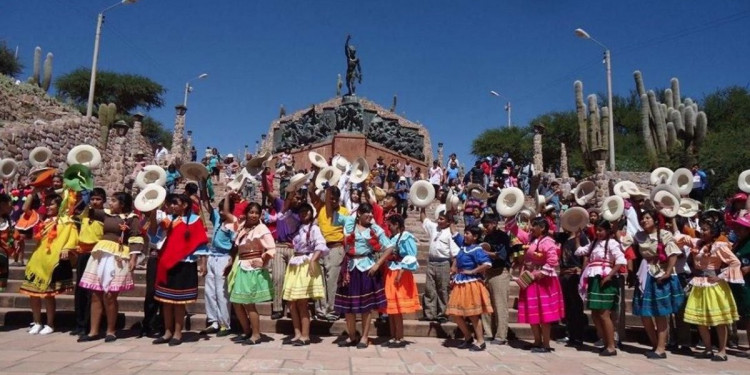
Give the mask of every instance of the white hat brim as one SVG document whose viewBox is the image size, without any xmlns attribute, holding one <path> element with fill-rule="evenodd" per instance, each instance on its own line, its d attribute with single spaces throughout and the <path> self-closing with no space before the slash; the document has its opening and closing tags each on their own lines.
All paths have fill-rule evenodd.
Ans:
<svg viewBox="0 0 750 375">
<path fill-rule="evenodd" d="M 409 194 L 409 198 L 412 203 L 416 206 L 422 208 L 427 207 L 435 198 L 436 193 L 433 185 L 431 185 L 427 180 L 421 180 L 414 183 L 410 189 Z"/>
</svg>

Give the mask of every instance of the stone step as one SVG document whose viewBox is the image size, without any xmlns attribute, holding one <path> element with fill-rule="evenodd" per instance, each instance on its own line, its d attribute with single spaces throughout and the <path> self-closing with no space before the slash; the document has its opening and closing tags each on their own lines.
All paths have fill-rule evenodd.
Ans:
<svg viewBox="0 0 750 375">
<path fill-rule="evenodd" d="M 425 337 L 448 338 L 460 337 L 461 335 L 454 322 L 449 322 L 441 324 L 434 322 L 425 322 L 413 320 L 404 320 L 404 332 L 406 337 Z M 19 328 L 28 327 L 32 320 L 31 312 L 27 309 L 21 310 L 13 308 L 0 307 L 0 324 L 6 328 Z M 311 320 L 311 334 L 318 336 L 337 336 L 346 333 L 346 322 L 341 319 L 335 322 Z M 268 333 L 294 334 L 291 320 L 287 318 L 272 320 L 266 316 L 261 316 L 261 332 Z M 141 312 L 119 312 L 117 326 L 119 330 L 139 329 L 143 316 Z M 533 340 L 533 333 L 528 324 L 514 323 L 509 323 L 508 339 Z M 56 314 L 56 330 L 66 331 L 74 327 L 75 317 L 72 311 L 58 310 Z M 186 319 L 185 330 L 196 332 L 206 328 L 206 316 L 202 314 L 190 314 Z M 388 323 L 374 319 L 371 323 L 371 338 L 377 337 L 389 337 Z M 647 343 L 647 338 L 642 327 L 626 326 L 627 341 L 638 341 L 642 343 Z M 554 340 L 565 336 L 565 331 L 563 326 L 555 324 L 552 328 L 552 336 Z M 586 339 L 593 342 L 596 338 L 595 329 L 590 324 L 586 330 Z M 138 331 L 130 331 L 126 333 L 120 332 L 117 336 L 124 337 L 130 337 L 136 335 Z M 746 332 L 739 331 L 740 341 L 744 342 L 747 336 Z M 233 319 L 233 331 L 238 332 L 239 324 Z M 693 332 L 694 339 L 697 339 L 697 333 Z"/>
<path fill-rule="evenodd" d="M 19 309 L 30 309 L 30 298 L 20 293 L 10 292 L 0 293 L 0 307 L 14 308 Z M 122 312 L 143 312 L 144 298 L 132 296 L 126 292 L 119 295 L 118 299 L 119 309 Z M 63 294 L 56 296 L 56 308 L 61 311 L 66 310 L 74 311 L 74 296 L 71 294 Z M 205 313 L 205 303 L 203 299 L 199 299 L 188 306 L 188 311 L 192 313 Z"/>
</svg>

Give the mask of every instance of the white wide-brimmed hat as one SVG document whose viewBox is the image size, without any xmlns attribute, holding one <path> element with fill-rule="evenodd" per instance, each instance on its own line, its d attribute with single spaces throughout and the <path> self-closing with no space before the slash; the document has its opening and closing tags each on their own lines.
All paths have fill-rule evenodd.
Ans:
<svg viewBox="0 0 750 375">
<path fill-rule="evenodd" d="M 480 185 L 475 183 L 471 183 L 466 185 L 464 190 L 466 191 L 468 196 L 478 199 L 482 200 L 487 199 L 487 195 L 485 189 Z"/>
<path fill-rule="evenodd" d="M 411 202 L 417 207 L 423 208 L 428 206 L 435 198 L 435 194 L 436 194 L 434 186 L 425 180 L 421 180 L 414 183 L 411 187 L 409 193 L 409 197 Z"/>
<path fill-rule="evenodd" d="M 328 166 L 328 164 L 325 158 L 320 154 L 316 152 L 312 151 L 308 152 L 308 157 L 312 165 L 313 165 L 319 168 L 323 168 L 327 166 Z"/>
<path fill-rule="evenodd" d="M 546 197 L 537 193 L 535 193 L 535 202 L 536 206 L 535 209 L 538 213 L 539 212 L 543 211 L 546 204 Z"/>
<path fill-rule="evenodd" d="M 449 191 L 446 197 L 445 204 L 447 212 L 448 211 L 455 211 L 459 209 L 460 201 L 459 197 L 458 196 L 454 194 L 452 190 L 449 190 Z"/>
<path fill-rule="evenodd" d="M 160 207 L 163 203 L 167 194 L 166 190 L 162 186 L 155 184 L 148 184 L 143 189 L 136 197 L 133 203 L 135 208 L 141 212 L 150 212 Z"/>
<path fill-rule="evenodd" d="M 357 184 L 361 183 L 367 179 L 370 173 L 369 167 L 367 161 L 363 157 L 359 157 L 351 164 L 351 168 L 349 180 L 352 184 Z"/>
<path fill-rule="evenodd" d="M 667 217 L 676 217 L 680 204 L 680 194 L 674 186 L 667 184 L 662 184 L 655 187 L 651 193 L 651 200 L 658 207 L 660 212 Z"/>
<path fill-rule="evenodd" d="M 14 159 L 8 158 L 0 160 L 0 179 L 9 179 L 13 178 L 16 174 L 18 170 L 18 165 Z"/>
<path fill-rule="evenodd" d="M 630 181 L 625 181 L 624 188 L 625 192 L 629 195 L 630 198 L 644 198 L 649 196 L 649 194 L 641 190 L 640 189 L 634 182 Z"/>
<path fill-rule="evenodd" d="M 616 195 L 612 195 L 604 199 L 601 206 L 600 211 L 602 218 L 608 221 L 612 222 L 617 221 L 622 217 L 624 210 L 624 201 L 622 197 Z"/>
<path fill-rule="evenodd" d="M 301 173 L 298 173 L 290 178 L 289 185 L 285 189 L 286 192 L 295 192 L 301 188 L 312 176 L 312 173 L 305 174 Z"/>
<path fill-rule="evenodd" d="M 247 174 L 246 170 L 242 169 L 233 179 L 233 180 L 228 183 L 227 182 L 227 187 L 232 190 L 236 192 L 239 192 L 242 188 L 243 187 L 246 180 L 249 176 Z"/>
<path fill-rule="evenodd" d="M 670 169 L 665 167 L 660 167 L 655 169 L 651 173 L 650 178 L 650 182 L 652 185 L 656 185 L 669 183 L 670 179 L 674 172 Z"/>
<path fill-rule="evenodd" d="M 574 207 L 569 209 L 564 212 L 560 219 L 562 228 L 569 232 L 574 233 L 585 228 L 589 221 L 589 216 L 587 210 L 582 207 Z"/>
<path fill-rule="evenodd" d="M 693 199 L 689 198 L 682 198 L 679 205 L 677 215 L 682 217 L 689 218 L 693 217 L 700 212 L 700 206 L 699 202 Z"/>
<path fill-rule="evenodd" d="M 189 162 L 181 165 L 180 169 L 180 173 L 185 180 L 196 181 L 202 181 L 208 178 L 209 172 L 207 168 L 202 164 L 195 162 Z"/>
<path fill-rule="evenodd" d="M 252 158 L 246 163 L 246 168 L 250 174 L 256 174 L 260 172 L 252 173 L 256 171 L 251 169 L 262 169 L 265 163 L 271 160 L 273 156 L 269 151 L 265 151 Z"/>
<path fill-rule="evenodd" d="M 673 185 L 678 191 L 681 196 L 689 195 L 693 187 L 693 175 L 690 169 L 684 168 L 678 168 L 672 175 L 670 179 L 669 184 Z"/>
<path fill-rule="evenodd" d="M 46 167 L 50 160 L 52 156 L 52 151 L 48 148 L 43 146 L 39 146 L 34 148 L 29 154 L 29 160 L 32 166 L 37 167 Z"/>
<path fill-rule="evenodd" d="M 146 187 L 149 184 L 155 183 L 161 186 L 165 186 L 167 178 L 166 171 L 158 165 L 148 165 L 143 168 L 137 175 L 135 181 L 136 186 L 142 189 Z"/>
<path fill-rule="evenodd" d="M 501 216 L 506 217 L 513 217 L 523 208 L 524 200 L 524 194 L 521 189 L 514 187 L 508 187 L 501 190 L 496 202 L 496 209 Z"/>
<path fill-rule="evenodd" d="M 592 181 L 583 181 L 576 186 L 571 192 L 574 196 L 577 204 L 580 206 L 585 206 L 591 198 L 593 198 L 596 192 L 596 184 Z"/>
<path fill-rule="evenodd" d="M 67 165 L 81 164 L 91 169 L 97 168 L 101 164 L 102 158 L 100 152 L 93 146 L 84 144 L 73 147 L 67 155 Z"/>
<path fill-rule="evenodd" d="M 321 169 L 318 173 L 316 178 L 315 183 L 316 188 L 324 188 L 326 182 L 330 186 L 337 186 L 338 182 L 341 177 L 342 173 L 338 168 L 331 166 L 326 166 Z"/>
<path fill-rule="evenodd" d="M 437 221 L 439 217 L 441 212 L 445 211 L 447 213 L 446 205 L 444 204 L 439 204 L 436 208 L 434 213 L 434 217 L 435 221 Z"/>
<path fill-rule="evenodd" d="M 750 169 L 749 169 L 740 173 L 739 177 L 738 178 L 738 188 L 742 191 L 746 193 L 750 193 Z"/>
<path fill-rule="evenodd" d="M 339 157 L 336 157 L 332 164 L 337 168 L 343 172 L 344 172 L 348 169 L 351 164 L 347 159 L 342 156 L 337 156 Z"/>
</svg>

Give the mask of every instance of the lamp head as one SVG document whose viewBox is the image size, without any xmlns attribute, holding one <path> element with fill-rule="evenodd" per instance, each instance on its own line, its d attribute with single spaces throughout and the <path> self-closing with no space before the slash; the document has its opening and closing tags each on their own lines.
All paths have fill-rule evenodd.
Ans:
<svg viewBox="0 0 750 375">
<path fill-rule="evenodd" d="M 584 30 L 580 28 L 578 28 L 574 31 L 577 37 L 584 39 L 590 39 L 590 35 Z"/>
<path fill-rule="evenodd" d="M 208 74 L 206 73 L 202 73 L 204 74 L 201 74 L 197 77 L 200 79 L 202 79 L 208 77 Z"/>
<path fill-rule="evenodd" d="M 490 94 L 494 96 L 499 97 L 500 95 L 499 93 L 493 90 L 492 91 L 491 89 Z"/>
<path fill-rule="evenodd" d="M 137 0 L 123 0 L 120 2 L 124 5 L 128 5 L 133 4 L 137 2 Z"/>
</svg>

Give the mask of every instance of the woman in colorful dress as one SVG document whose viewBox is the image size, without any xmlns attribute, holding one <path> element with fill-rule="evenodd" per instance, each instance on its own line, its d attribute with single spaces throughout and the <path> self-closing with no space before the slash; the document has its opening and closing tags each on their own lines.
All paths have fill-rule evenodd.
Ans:
<svg viewBox="0 0 750 375">
<path fill-rule="evenodd" d="M 744 280 L 741 269 L 741 262 L 733 252 L 730 243 L 718 240 L 723 230 L 723 221 L 712 223 L 701 223 L 701 239 L 693 242 L 691 251 L 694 263 L 693 276 L 690 282 L 691 287 L 684 313 L 684 321 L 698 326 L 699 333 L 706 348 L 703 352 L 696 354 L 696 358 L 710 359 L 714 361 L 727 361 L 726 348 L 728 332 L 728 326 L 739 319 L 737 307 L 728 283 L 739 285 L 744 285 Z M 715 327 L 718 339 L 718 352 L 713 354 L 711 336 L 709 327 Z"/>
<path fill-rule="evenodd" d="M 549 236 L 549 222 L 543 217 L 536 217 L 531 222 L 531 242 L 523 257 L 522 273 L 526 271 L 530 272 L 533 278 L 530 284 L 519 291 L 518 310 L 518 322 L 530 324 L 535 339 L 530 350 L 535 353 L 550 353 L 553 349 L 549 346 L 551 327 L 551 323 L 561 321 L 564 317 L 564 305 L 561 287 L 555 270 L 559 262 L 559 248 L 553 238 Z"/>
<path fill-rule="evenodd" d="M 391 240 L 394 247 L 386 251 L 379 261 L 378 268 L 385 262 L 389 260 L 388 267 L 384 269 L 385 279 L 384 283 L 386 300 L 386 308 L 380 308 L 380 312 L 388 315 L 391 339 L 382 345 L 393 348 L 399 348 L 407 346 L 404 337 L 403 314 L 413 313 L 421 310 L 418 290 L 413 274 L 418 268 L 417 255 L 417 239 L 409 232 L 405 231 L 404 217 L 397 215 L 392 215 L 386 220 L 392 235 Z"/>
<path fill-rule="evenodd" d="M 374 259 L 374 254 L 386 249 L 392 245 L 382 228 L 373 222 L 373 209 L 371 203 L 361 203 L 358 208 L 356 217 L 337 213 L 331 218 L 333 226 L 342 226 L 344 231 L 344 247 L 346 252 L 342 263 L 339 284 L 336 292 L 334 309 L 337 313 L 345 315 L 346 320 L 348 337 L 337 344 L 342 347 L 355 346 L 360 350 L 369 347 L 370 318 L 371 312 L 386 307 L 386 299 L 381 275 L 378 271 L 378 266 Z M 326 189 L 326 212 L 337 212 L 332 206 L 330 196 L 330 189 Z M 362 337 L 357 337 L 356 324 L 356 314 L 361 314 L 362 330 Z"/>
<path fill-rule="evenodd" d="M 92 291 L 91 300 L 91 323 L 88 335 L 81 336 L 78 341 L 85 342 L 99 339 L 99 331 L 103 311 L 106 315 L 107 324 L 104 342 L 113 342 L 117 339 L 116 328 L 118 309 L 118 304 L 117 300 L 119 293 L 134 290 L 133 272 L 138 257 L 143 251 L 144 241 L 141 234 L 138 216 L 133 213 L 133 198 L 129 193 L 119 192 L 110 198 L 108 204 L 109 208 L 104 210 L 89 210 L 89 217 L 84 219 L 99 222 L 103 229 L 101 238 L 94 246 L 80 282 L 79 286 Z M 86 225 L 82 225 L 82 229 L 86 229 Z"/>
<path fill-rule="evenodd" d="M 182 330 L 185 319 L 187 304 L 195 302 L 198 296 L 198 270 L 197 257 L 194 253 L 207 247 L 208 239 L 205 228 L 199 216 L 193 213 L 191 198 L 184 194 L 170 196 L 171 200 L 167 202 L 171 207 L 173 214 L 172 219 L 165 219 L 161 224 L 162 233 L 166 239 L 158 256 L 155 281 L 154 299 L 162 303 L 165 332 L 163 336 L 154 340 L 152 344 L 162 344 L 166 343 L 170 346 L 180 345 L 182 341 Z M 152 226 L 149 231 L 151 235 L 157 229 Z"/>
<path fill-rule="evenodd" d="M 614 356 L 618 353 L 615 348 L 614 327 L 611 313 L 617 310 L 620 298 L 617 280 L 619 268 L 628 264 L 620 244 L 616 239 L 612 224 L 608 220 L 600 219 L 595 223 L 595 239 L 588 245 L 580 247 L 580 235 L 576 235 L 575 240 L 578 247 L 575 256 L 588 257 L 588 262 L 579 281 L 579 292 L 586 301 L 588 308 L 592 310 L 592 317 L 597 330 L 605 346 L 599 354 L 601 356 Z"/>
<path fill-rule="evenodd" d="M 297 209 L 301 224 L 297 233 L 293 238 L 294 256 L 290 258 L 285 274 L 283 286 L 283 299 L 289 302 L 290 311 L 294 328 L 294 336 L 282 343 L 297 346 L 305 346 L 310 344 L 310 317 L 308 305 L 308 300 L 320 300 L 326 295 L 319 263 L 319 259 L 327 254 L 329 250 L 319 228 L 315 222 L 316 213 L 312 205 L 304 203 Z"/>
<path fill-rule="evenodd" d="M 245 221 L 241 226 L 236 238 L 232 256 L 235 261 L 227 268 L 231 270 L 227 276 L 228 289 L 235 312 L 244 333 L 231 340 L 247 345 L 255 345 L 261 343 L 260 317 L 256 307 L 257 303 L 272 301 L 274 293 L 274 286 L 267 266 L 275 254 L 275 244 L 273 236 L 267 227 L 261 222 L 262 208 L 257 202 L 251 202 L 245 209 Z"/>
<path fill-rule="evenodd" d="M 654 210 L 645 210 L 641 216 L 641 224 L 643 231 L 636 232 L 633 245 L 642 259 L 637 272 L 639 285 L 635 288 L 633 300 L 633 315 L 640 316 L 644 327 L 654 349 L 645 353 L 648 359 L 666 359 L 666 345 L 669 325 L 668 320 L 670 315 L 678 313 L 683 307 L 685 300 L 685 295 L 675 271 L 675 266 L 677 259 L 682 253 L 669 231 L 661 229 L 660 214 Z"/>
<path fill-rule="evenodd" d="M 460 246 L 460 250 L 452 261 L 451 273 L 453 274 L 452 289 L 445 313 L 452 317 L 464 336 L 464 342 L 459 345 L 458 349 L 468 349 L 472 351 L 482 351 L 486 349 L 481 318 L 481 314 L 492 314 L 493 310 L 488 290 L 485 288 L 483 273 L 492 266 L 492 262 L 486 252 L 491 250 L 489 244 L 479 242 L 483 230 L 476 225 L 471 225 L 465 228 L 464 237 L 457 236 L 457 242 Z M 466 323 L 467 317 L 470 321 L 474 330 L 473 336 Z"/>
<path fill-rule="evenodd" d="M 56 307 L 55 296 L 73 289 L 73 277 L 69 254 L 76 249 L 78 233 L 76 226 L 70 216 L 58 216 L 58 211 L 63 200 L 61 196 L 54 194 L 49 194 L 45 199 L 47 217 L 34 228 L 34 236 L 38 243 L 37 248 L 31 256 L 25 270 L 25 279 L 20 288 L 20 293 L 29 296 L 33 317 L 33 323 L 28 334 L 34 334 L 46 335 L 54 332 L 54 320 Z M 41 311 L 42 299 L 45 299 L 47 321 L 45 326 L 41 320 Z"/>
<path fill-rule="evenodd" d="M 3 192 L 0 196 L 0 292 L 4 292 L 6 290 L 9 273 L 9 257 L 14 252 L 13 243 L 13 229 L 11 225 L 10 214 L 12 210 L 12 198 Z"/>
<path fill-rule="evenodd" d="M 731 225 L 737 237 L 737 241 L 733 244 L 733 251 L 740 261 L 741 265 L 741 270 L 745 283 L 741 284 L 730 283 L 729 285 L 736 303 L 738 309 L 738 313 L 744 324 L 744 329 L 750 333 L 750 213 L 732 221 Z M 750 353 L 746 352 L 741 352 L 743 356 L 747 357 Z"/>
</svg>

